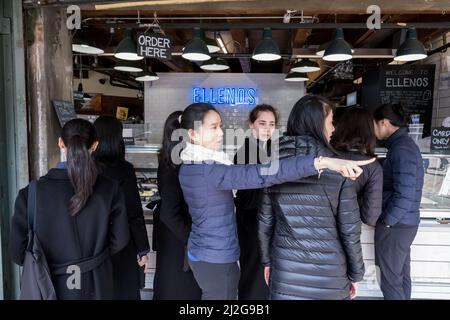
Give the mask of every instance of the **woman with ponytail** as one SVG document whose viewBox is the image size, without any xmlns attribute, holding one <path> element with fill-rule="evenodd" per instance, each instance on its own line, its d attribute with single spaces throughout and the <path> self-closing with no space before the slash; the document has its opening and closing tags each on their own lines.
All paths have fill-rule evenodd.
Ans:
<svg viewBox="0 0 450 320">
<path fill-rule="evenodd" d="M 58 144 L 61 151 L 66 157 L 66 162 L 61 162 L 36 182 L 36 203 L 34 233 L 40 241 L 48 263 L 57 298 L 61 300 L 72 299 L 112 299 L 114 291 L 111 256 L 124 248 L 129 240 L 129 235 L 124 197 L 117 182 L 99 175 L 92 154 L 97 147 L 98 143 L 93 125 L 89 122 L 81 119 L 74 119 L 64 125 Z M 28 187 L 19 191 L 16 201 L 10 236 L 10 252 L 14 262 L 22 266 L 28 239 L 28 217 L 27 213 Z M 75 270 L 75 273 L 55 272 L 70 266 L 79 266 L 67 270 Z"/>
<path fill-rule="evenodd" d="M 153 248 L 156 253 L 156 268 L 154 282 L 154 300 L 201 300 L 201 292 L 191 270 L 187 266 L 185 258 L 185 251 L 191 226 L 191 219 L 183 195 L 178 178 L 180 166 L 173 163 L 171 155 L 174 147 L 180 142 L 172 138 L 172 133 L 180 128 L 181 111 L 175 111 L 169 115 L 165 123 L 163 135 L 162 147 L 159 154 L 158 179 L 158 187 L 161 200 L 159 207 L 154 213 L 154 225 L 153 236 L 155 244 Z"/>
</svg>

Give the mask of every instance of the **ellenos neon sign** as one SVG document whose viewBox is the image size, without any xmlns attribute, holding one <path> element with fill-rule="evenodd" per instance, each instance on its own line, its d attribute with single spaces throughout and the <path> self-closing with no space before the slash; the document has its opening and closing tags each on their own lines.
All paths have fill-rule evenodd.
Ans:
<svg viewBox="0 0 450 320">
<path fill-rule="evenodd" d="M 228 105 L 232 106 L 239 105 L 256 105 L 257 90 L 254 88 L 206 88 L 194 87 L 192 90 L 192 101 L 195 103 L 203 102 L 204 103 L 209 103 L 215 105 Z"/>
</svg>

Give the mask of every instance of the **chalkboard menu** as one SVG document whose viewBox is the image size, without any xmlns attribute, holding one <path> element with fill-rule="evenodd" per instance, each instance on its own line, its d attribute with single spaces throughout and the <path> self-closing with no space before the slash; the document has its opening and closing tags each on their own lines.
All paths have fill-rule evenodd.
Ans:
<svg viewBox="0 0 450 320">
<path fill-rule="evenodd" d="M 424 123 L 424 136 L 430 136 L 432 114 L 435 72 L 435 65 L 387 65 L 380 68 L 380 75 L 379 82 L 380 86 L 379 95 L 381 100 L 380 104 L 393 103 L 401 103 L 408 115 L 416 114 L 420 115 L 420 123 Z"/>
<path fill-rule="evenodd" d="M 448 153 L 450 153 L 450 128 L 448 127 L 436 127 L 431 129 L 431 144 L 430 148 L 431 152 Z"/>
<path fill-rule="evenodd" d="M 77 116 L 75 112 L 74 106 L 72 102 L 64 101 L 52 101 L 53 105 L 58 117 L 61 126 L 62 128 L 65 124 L 65 123 L 73 119 L 77 118 Z"/>
</svg>

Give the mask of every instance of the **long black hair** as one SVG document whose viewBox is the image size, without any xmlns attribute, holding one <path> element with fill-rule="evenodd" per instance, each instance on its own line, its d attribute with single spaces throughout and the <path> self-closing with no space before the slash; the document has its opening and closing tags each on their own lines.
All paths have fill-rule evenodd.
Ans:
<svg viewBox="0 0 450 320">
<path fill-rule="evenodd" d="M 374 119 L 372 115 L 368 110 L 358 107 L 351 107 L 346 109 L 337 122 L 336 129 L 332 136 L 331 143 L 335 149 L 345 151 L 356 150 L 360 153 L 371 157 L 375 157 L 375 153 L 376 139 L 374 127 Z"/>
<path fill-rule="evenodd" d="M 158 158 L 160 163 L 164 162 L 169 165 L 174 166 L 173 162 L 171 158 L 171 154 L 173 149 L 180 141 L 172 141 L 172 135 L 174 131 L 180 128 L 180 124 L 179 120 L 182 114 L 182 111 L 175 111 L 170 114 L 166 120 L 164 125 L 163 136 L 162 147 L 159 152 Z"/>
<path fill-rule="evenodd" d="M 403 108 L 401 104 L 383 104 L 374 111 L 374 120 L 379 121 L 386 119 L 394 126 L 399 127 L 406 127 L 409 121 L 408 117 L 406 116 Z"/>
<path fill-rule="evenodd" d="M 74 189 L 74 193 L 69 202 L 69 213 L 73 216 L 77 214 L 84 206 L 93 192 L 93 188 L 98 174 L 94 159 L 88 151 L 97 140 L 94 126 L 88 121 L 81 119 L 74 119 L 67 122 L 64 126 L 62 130 L 61 138 L 67 150 L 67 167 L 69 178 Z"/>
<path fill-rule="evenodd" d="M 317 95 L 306 95 L 297 101 L 290 113 L 287 124 L 287 130 L 286 134 L 289 136 L 300 136 L 304 135 L 313 137 L 314 138 L 332 151 L 335 152 L 334 148 L 329 143 L 324 133 L 325 123 L 325 119 L 329 113 L 335 110 L 334 104 L 329 101 L 325 98 Z"/>
<path fill-rule="evenodd" d="M 193 103 L 187 107 L 184 111 L 176 111 L 170 114 L 166 120 L 164 127 L 162 146 L 159 155 L 159 162 L 163 161 L 172 166 L 175 166 L 171 158 L 173 148 L 180 143 L 181 139 L 173 141 L 173 132 L 178 129 L 183 129 L 187 130 L 191 129 L 195 129 L 195 123 L 199 122 L 203 123 L 204 118 L 209 111 L 213 111 L 219 113 L 212 105 L 205 103 Z"/>
<path fill-rule="evenodd" d="M 99 144 L 94 154 L 95 159 L 98 163 L 106 165 L 120 161 L 125 159 L 125 145 L 123 139 L 123 126 L 120 120 L 111 116 L 99 116 L 94 123 L 94 125 L 99 143 Z"/>
</svg>

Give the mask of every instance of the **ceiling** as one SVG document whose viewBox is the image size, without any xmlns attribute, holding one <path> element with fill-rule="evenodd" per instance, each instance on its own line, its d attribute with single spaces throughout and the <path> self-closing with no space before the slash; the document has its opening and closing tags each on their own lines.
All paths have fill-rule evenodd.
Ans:
<svg viewBox="0 0 450 320">
<path fill-rule="evenodd" d="M 103 71 L 111 70 L 114 65 L 113 53 L 117 45 L 123 37 L 124 26 L 130 26 L 137 31 L 146 31 L 155 20 L 155 14 L 162 29 L 172 40 L 174 54 L 172 60 L 145 59 L 155 72 L 204 72 L 198 64 L 183 59 L 180 54 L 184 45 L 192 38 L 192 26 L 204 26 L 206 34 L 212 38 L 219 36 L 223 39 L 229 54 L 218 53 L 217 55 L 227 59 L 230 66 L 229 72 L 264 72 L 287 73 L 297 57 L 313 56 L 319 46 L 331 40 L 334 32 L 334 26 L 344 26 L 345 38 L 362 58 L 352 58 L 354 78 L 359 78 L 366 68 L 391 62 L 392 50 L 398 48 L 402 33 L 401 27 L 417 24 L 418 37 L 429 50 L 432 40 L 450 31 L 449 1 L 421 1 L 417 0 L 399 1 L 357 1 L 351 0 L 327 2 L 316 1 L 280 0 L 275 1 L 263 0 L 176 0 L 154 1 L 63 1 L 41 0 L 41 6 L 61 6 L 67 3 L 80 5 L 82 10 L 83 28 L 106 52 L 95 61 L 93 57 L 83 57 L 82 63 Z M 273 27 L 273 36 L 284 58 L 275 62 L 257 62 L 251 59 L 252 52 L 261 39 L 262 26 Z M 311 87 L 333 76 L 335 70 L 341 63 L 333 63 L 317 59 L 322 68 L 319 72 L 309 74 Z M 370 15 L 366 13 L 367 7 L 375 2 L 381 8 L 382 30 L 368 30 L 365 23 Z M 29 8 L 37 5 L 35 0 L 24 0 L 24 7 Z M 289 23 L 282 23 L 287 10 L 293 10 Z"/>
</svg>

